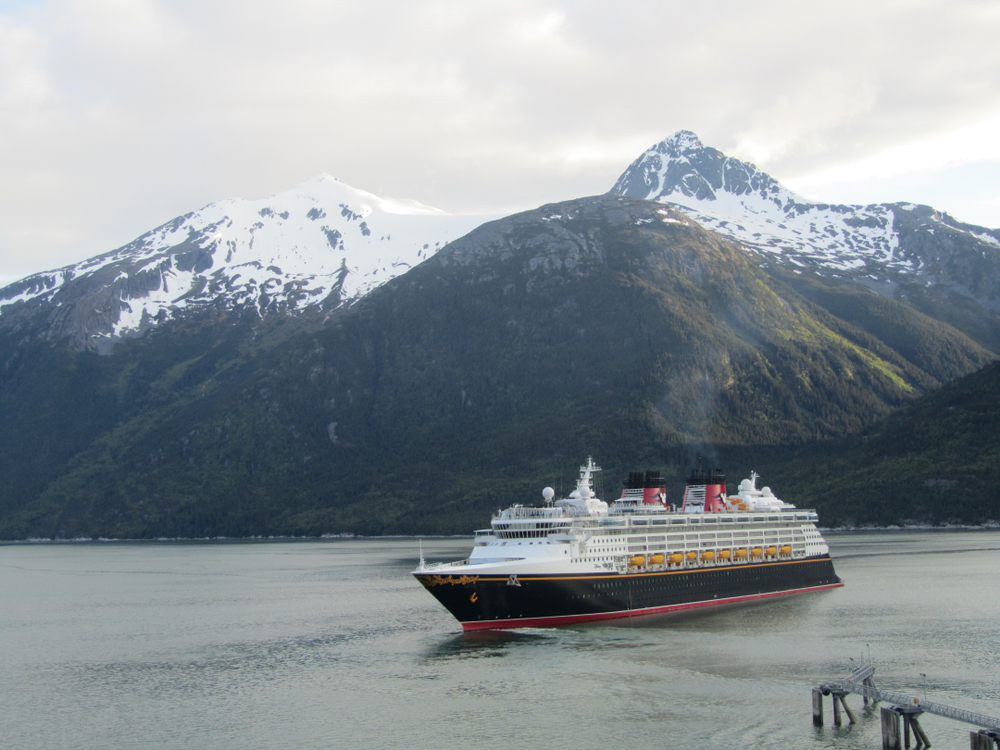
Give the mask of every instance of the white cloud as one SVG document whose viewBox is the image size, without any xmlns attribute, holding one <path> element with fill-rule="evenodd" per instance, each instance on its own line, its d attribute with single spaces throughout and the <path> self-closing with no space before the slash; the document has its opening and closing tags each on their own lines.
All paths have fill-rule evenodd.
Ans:
<svg viewBox="0 0 1000 750">
<path fill-rule="evenodd" d="M 875 3 L 847 0 L 835 5 L 765 0 L 756 4 L 624 1 L 612 7 L 596 0 L 512 0 L 504 3 L 294 0 L 42 0 L 0 12 L 0 274 L 23 274 L 105 251 L 178 214 L 227 197 L 264 197 L 324 171 L 371 192 L 410 198 L 454 212 L 497 212 L 606 191 L 641 150 L 679 128 L 693 129 L 706 143 L 755 162 L 775 175 L 838 181 L 839 164 L 873 181 L 928 153 L 962 149 L 958 162 L 977 159 L 971 142 L 990 149 L 982 130 L 949 145 L 934 138 L 995 118 L 1000 106 L 1000 18 L 993 4 L 963 0 Z"/>
<path fill-rule="evenodd" d="M 562 12 L 550 10 L 535 18 L 528 18 L 520 20 L 516 25 L 518 36 L 521 40 L 532 43 L 548 44 L 559 41 L 558 31 L 565 25 L 566 17 Z"/>
<path fill-rule="evenodd" d="M 5 112 L 15 108 L 33 108 L 45 102 L 51 94 L 52 87 L 46 72 L 47 49 L 45 39 L 29 26 L 7 21 L 0 15 L 0 104 Z"/>
<path fill-rule="evenodd" d="M 962 220 L 1000 229 L 1000 138 L 1000 111 L 978 122 L 889 147 L 865 157 L 785 180 L 788 187 L 810 198 L 834 202 L 868 203 L 906 201 L 927 204 L 947 211 Z"/>
<path fill-rule="evenodd" d="M 931 134 L 919 139 L 889 147 L 858 160 L 841 164 L 787 181 L 788 186 L 794 189 L 809 189 L 833 183 L 854 183 L 898 177 L 905 175 L 981 161 L 1000 161 L 1000 111 L 983 120 L 952 130 Z"/>
</svg>

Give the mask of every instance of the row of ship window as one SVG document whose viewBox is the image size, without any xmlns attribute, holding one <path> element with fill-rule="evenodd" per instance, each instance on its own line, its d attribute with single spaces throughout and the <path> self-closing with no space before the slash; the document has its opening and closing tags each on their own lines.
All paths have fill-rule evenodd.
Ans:
<svg viewBox="0 0 1000 750">
<path fill-rule="evenodd" d="M 690 539 L 706 539 L 710 540 L 736 538 L 745 539 L 762 537 L 779 539 L 781 541 L 805 541 L 805 536 L 795 536 L 787 532 L 748 531 L 722 534 L 714 533 L 676 534 L 666 535 L 667 540 L 680 541 L 685 538 Z M 546 538 L 551 531 L 545 530 L 497 530 L 493 536 L 499 539 L 532 538 Z M 654 536 L 650 537 L 630 537 L 626 540 L 630 543 L 640 543 L 646 541 L 662 541 L 665 536 Z M 492 536 L 483 533 L 482 537 Z"/>
<path fill-rule="evenodd" d="M 650 590 L 681 586 L 686 587 L 699 586 L 707 579 L 719 579 L 725 577 L 730 577 L 735 573 L 731 568 L 704 573 L 698 576 L 696 581 L 691 579 L 695 577 L 688 574 L 657 578 L 655 585 L 625 581 L 618 581 L 596 582 L 592 585 L 594 589 L 603 590 L 624 590 L 639 591 Z M 753 574 L 740 576 L 742 580 L 762 581 L 774 578 L 774 575 Z M 788 576 L 788 570 L 771 571 Z"/>
</svg>

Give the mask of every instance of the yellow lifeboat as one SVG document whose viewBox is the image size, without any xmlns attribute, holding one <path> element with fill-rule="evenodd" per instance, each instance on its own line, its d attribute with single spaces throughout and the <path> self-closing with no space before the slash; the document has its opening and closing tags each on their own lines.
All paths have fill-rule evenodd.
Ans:
<svg viewBox="0 0 1000 750">
<path fill-rule="evenodd" d="M 665 558 L 664 554 L 656 553 L 649 556 L 649 564 L 661 564 L 664 562 Z"/>
<path fill-rule="evenodd" d="M 682 561 L 684 557 L 682 553 L 672 553 L 669 557 L 669 562 L 672 564 L 676 564 Z"/>
<path fill-rule="evenodd" d="M 753 557 L 761 557 L 764 551 L 760 548 L 752 548 L 750 551 L 750 555 Z"/>
<path fill-rule="evenodd" d="M 712 550 L 706 550 L 702 552 L 701 557 L 702 560 L 711 560 L 715 558 L 715 552 Z"/>
<path fill-rule="evenodd" d="M 645 564 L 646 560 L 645 556 L 641 555 L 635 555 L 630 558 L 628 565 L 632 567 L 637 567 Z"/>
<path fill-rule="evenodd" d="M 777 553 L 777 548 L 775 547 L 768 547 L 765 551 L 766 556 L 772 557 L 776 555 Z"/>
<path fill-rule="evenodd" d="M 792 551 L 792 547 L 789 545 L 784 545 L 780 547 L 780 555 L 790 555 Z"/>
<path fill-rule="evenodd" d="M 736 549 L 735 552 L 735 558 L 740 559 L 746 558 L 748 553 L 746 549 Z"/>
<path fill-rule="evenodd" d="M 727 549 L 724 549 L 719 551 L 718 555 L 721 560 L 727 560 L 731 558 L 731 550 Z"/>
<path fill-rule="evenodd" d="M 693 551 L 690 551 L 686 553 L 686 559 L 689 560 L 693 560 L 697 558 L 697 553 Z"/>
</svg>

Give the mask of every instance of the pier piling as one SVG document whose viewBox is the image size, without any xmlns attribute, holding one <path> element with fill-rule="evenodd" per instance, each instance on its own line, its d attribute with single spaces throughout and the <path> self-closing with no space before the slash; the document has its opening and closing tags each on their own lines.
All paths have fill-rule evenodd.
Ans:
<svg viewBox="0 0 1000 750">
<path fill-rule="evenodd" d="M 813 688 L 812 694 L 813 722 L 815 726 L 823 726 L 824 721 L 823 710 L 823 696 L 822 691 L 818 688 Z"/>
<path fill-rule="evenodd" d="M 874 691 L 876 688 L 873 678 L 870 676 L 864 678 L 862 685 L 870 688 Z M 863 699 L 864 705 L 868 705 L 869 701 L 869 697 L 867 693 L 863 694 Z M 873 698 L 872 703 L 877 702 L 877 699 Z"/>
<path fill-rule="evenodd" d="M 850 724 L 857 724 L 857 718 L 845 700 L 846 692 L 838 692 L 824 685 L 813 689 L 813 722 L 815 726 L 822 726 L 824 722 L 823 701 L 823 695 L 832 695 L 832 700 L 834 720 L 834 725 L 840 727 L 842 723 L 841 708 L 846 714 Z"/>
<path fill-rule="evenodd" d="M 882 740 L 882 746 L 883 750 L 902 750 L 900 734 L 900 727 L 899 714 L 890 708 L 882 707 L 880 714 L 881 718 Z"/>
<path fill-rule="evenodd" d="M 910 706 L 881 708 L 883 739 L 883 748 L 894 750 L 909 750 L 911 746 L 911 732 L 914 743 L 915 750 L 923 750 L 931 746 L 930 740 L 920 725 L 917 717 L 923 712 L 918 708 Z M 900 716 L 902 720 L 902 738 L 900 738 L 899 721 Z M 890 714 L 895 716 L 895 719 L 891 718 Z"/>
<path fill-rule="evenodd" d="M 980 730 L 977 732 L 970 732 L 970 750 L 995 750 L 995 748 L 1000 748 L 1000 733 L 994 731 L 984 730 Z"/>
<path fill-rule="evenodd" d="M 917 742 L 916 746 L 918 750 L 921 748 L 930 748 L 931 744 L 929 739 L 919 723 L 916 714 L 910 716 L 910 726 L 912 727 Z"/>
<path fill-rule="evenodd" d="M 835 693 L 834 696 L 835 703 L 838 699 L 848 717 L 850 724 L 856 724 L 857 720 L 855 716 L 846 701 L 846 693 Z"/>
</svg>

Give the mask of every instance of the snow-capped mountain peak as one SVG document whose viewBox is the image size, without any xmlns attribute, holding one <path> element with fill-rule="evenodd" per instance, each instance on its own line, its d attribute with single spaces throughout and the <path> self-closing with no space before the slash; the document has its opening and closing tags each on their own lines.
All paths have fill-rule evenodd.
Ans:
<svg viewBox="0 0 1000 750">
<path fill-rule="evenodd" d="M 694 132 L 686 130 L 680 130 L 662 141 L 654 147 L 671 156 L 679 156 L 686 151 L 700 149 L 704 147 L 701 141 Z"/>
<path fill-rule="evenodd" d="M 315 305 L 330 309 L 355 300 L 430 256 L 446 244 L 493 217 L 455 216 L 413 200 L 386 198 L 352 187 L 324 173 L 282 193 L 260 200 L 231 199 L 214 203 L 160 226 L 123 247 L 72 266 L 27 277 L 0 290 L 0 316 L 24 315 L 44 304 L 75 306 L 87 314 L 60 315 L 61 325 L 52 333 L 73 335 L 79 345 L 105 350 L 119 337 L 137 333 L 192 306 L 255 307 L 261 315 L 276 309 L 292 311 Z"/>
<path fill-rule="evenodd" d="M 361 189 L 354 188 L 329 175 L 324 173 L 302 183 L 287 192 L 309 200 L 315 200 L 324 195 L 328 196 L 328 201 L 343 198 L 346 202 L 358 205 L 366 215 L 376 210 L 386 214 L 407 215 L 448 216 L 447 212 L 418 202 L 414 200 L 385 198 Z"/>
<path fill-rule="evenodd" d="M 882 283 L 895 274 L 917 274 L 935 262 L 919 239 L 919 233 L 939 229 L 965 236 L 965 241 L 994 245 L 1000 240 L 1000 231 L 963 224 L 929 207 L 909 204 L 834 205 L 809 200 L 793 193 L 755 166 L 705 146 L 691 131 L 680 131 L 648 149 L 620 177 L 610 192 L 658 201 L 676 207 L 706 227 L 730 237 L 783 264 L 872 279 Z"/>
</svg>

